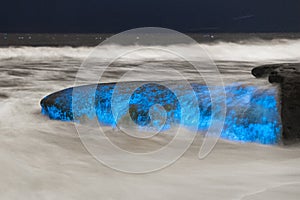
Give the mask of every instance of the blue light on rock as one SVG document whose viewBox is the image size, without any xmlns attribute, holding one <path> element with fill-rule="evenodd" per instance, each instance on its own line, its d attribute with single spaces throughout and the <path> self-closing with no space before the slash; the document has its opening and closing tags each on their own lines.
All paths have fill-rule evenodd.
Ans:
<svg viewBox="0 0 300 200">
<path fill-rule="evenodd" d="M 181 87 L 179 83 L 175 88 L 177 96 L 168 88 L 158 83 L 148 83 L 136 89 L 130 98 L 129 104 L 125 101 L 124 97 L 126 93 L 128 84 L 134 84 L 134 82 L 118 85 L 118 90 L 115 90 L 115 83 L 81 86 L 77 88 L 75 94 L 72 87 L 52 94 L 46 97 L 41 101 L 42 113 L 46 115 L 51 119 L 66 121 L 71 121 L 92 120 L 96 118 L 102 125 L 114 126 L 121 120 L 126 118 L 127 108 L 129 107 L 129 111 L 130 117 L 136 124 L 142 128 L 148 126 L 151 120 L 151 106 L 155 114 L 164 111 L 161 115 L 165 115 L 165 121 L 160 121 L 158 117 L 151 125 L 159 127 L 163 124 L 162 130 L 167 130 L 174 124 L 180 124 L 188 128 L 196 128 L 201 131 L 206 131 L 210 125 L 211 117 L 211 102 L 210 93 L 218 94 L 221 88 L 215 87 L 209 91 L 207 86 L 195 83 L 191 84 L 199 103 L 200 117 L 200 123 L 195 123 L 192 116 L 196 105 L 192 105 L 190 100 L 191 96 L 190 92 Z M 280 116 L 277 103 L 277 92 L 276 88 L 267 88 L 260 86 L 256 86 L 237 84 L 225 86 L 227 111 L 224 126 L 221 137 L 225 139 L 244 142 L 254 142 L 264 144 L 275 144 L 279 142 L 281 133 L 281 127 Z M 118 116 L 114 119 L 111 106 L 111 99 L 114 91 L 118 104 L 113 108 L 118 111 Z M 187 109 L 187 114 L 181 116 L 181 107 Z M 75 114 L 72 111 L 72 101 L 77 106 Z M 224 108 L 217 105 L 215 108 L 216 112 Z M 156 107 L 158 103 L 163 109 Z M 179 103 L 178 98 L 180 98 L 182 104 Z"/>
</svg>

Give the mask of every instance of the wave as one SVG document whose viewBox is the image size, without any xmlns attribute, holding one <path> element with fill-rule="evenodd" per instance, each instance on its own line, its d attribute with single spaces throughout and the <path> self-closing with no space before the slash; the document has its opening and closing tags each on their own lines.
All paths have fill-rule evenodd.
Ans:
<svg viewBox="0 0 300 200">
<path fill-rule="evenodd" d="M 91 48 L 87 47 L 80 47 L 76 48 L 70 47 L 31 47 L 26 46 L 22 47 L 14 47 L 0 48 L 0 59 L 14 59 L 18 58 L 23 59 L 37 59 L 41 60 L 46 59 L 53 59 L 66 57 L 75 58 L 79 58 L 83 59 L 84 58 L 88 55 L 91 50 Z"/>
<path fill-rule="evenodd" d="M 279 62 L 283 60 L 288 61 L 295 62 L 300 60 L 300 56 L 299 52 L 300 46 L 300 39 L 292 40 L 277 39 L 275 40 L 253 40 L 242 43 L 226 42 L 221 42 L 210 44 L 199 44 L 208 54 L 214 61 L 223 61 L 227 60 L 232 61 L 261 62 Z M 94 51 L 95 53 L 95 47 L 27 47 L 14 47 L 0 48 L 0 59 L 13 59 L 17 58 L 24 59 L 47 59 L 68 58 L 85 59 Z M 138 46 L 144 50 L 134 55 L 135 60 L 159 59 L 160 60 L 173 59 L 174 55 L 165 56 L 167 55 L 164 53 L 160 53 L 160 55 L 154 54 L 159 49 L 163 50 L 165 46 L 155 46 L 150 49 L 146 46 Z M 107 45 L 97 50 L 97 54 L 103 59 L 108 59 L 127 49 L 129 50 L 133 47 L 118 45 Z M 176 45 L 171 45 L 176 51 L 176 48 L 183 50 L 191 55 L 191 57 L 198 58 L 201 56 L 197 50 L 198 45 L 178 44 Z"/>
<path fill-rule="evenodd" d="M 185 127 L 202 131 L 207 131 L 214 121 L 222 121 L 222 111 L 227 107 L 225 122 L 221 137 L 230 140 L 248 142 L 255 142 L 265 144 L 275 144 L 279 142 L 280 138 L 281 128 L 279 112 L 277 106 L 277 92 L 276 88 L 269 88 L 237 84 L 229 85 L 225 87 L 226 97 L 224 95 L 225 107 L 222 103 L 222 87 L 214 87 L 210 89 L 206 86 L 196 83 L 192 84 L 193 91 L 190 91 L 185 87 L 177 82 L 167 84 L 168 87 L 157 84 L 147 84 L 137 88 L 132 95 L 127 89 L 131 87 L 136 88 L 136 82 L 126 82 L 115 88 L 115 84 L 90 85 L 70 88 L 54 93 L 46 97 L 41 101 L 42 113 L 46 115 L 51 119 L 66 121 L 86 122 L 96 119 L 103 125 L 132 127 L 135 124 L 142 129 L 148 128 L 156 130 L 167 130 L 175 124 L 179 124 Z M 193 92 L 197 100 L 193 103 Z M 199 123 L 196 116 L 199 116 Z M 216 99 L 211 99 L 212 95 Z M 130 96 L 129 101 L 126 99 Z M 169 86 L 173 91 L 169 90 Z M 158 103 L 161 107 L 157 107 Z"/>
</svg>

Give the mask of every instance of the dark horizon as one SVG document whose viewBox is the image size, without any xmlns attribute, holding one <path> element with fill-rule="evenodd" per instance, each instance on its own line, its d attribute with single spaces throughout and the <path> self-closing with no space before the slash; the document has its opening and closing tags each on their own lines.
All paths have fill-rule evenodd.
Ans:
<svg viewBox="0 0 300 200">
<path fill-rule="evenodd" d="M 242 1 L 238 0 L 212 0 L 208 1 L 194 0 L 180 1 L 182 0 L 168 0 L 160 1 L 156 0 L 148 1 L 128 0 L 124 1 L 120 0 L 90 0 L 86 1 L 76 0 L 53 1 L 39 0 L 24 1 L 22 0 L 13 0 L 2 3 L 0 10 L 0 32 L 5 33 L 115 33 L 121 32 L 129 29 L 141 27 L 162 27 L 172 29 L 186 33 L 269 33 L 300 32 L 300 1 L 294 0 L 276 0 L 272 1 L 264 0 L 260 1 L 256 0 L 246 0 Z"/>
<path fill-rule="evenodd" d="M 98 44 L 115 34 L 112 33 L 73 33 L 69 34 L 63 33 L 37 33 L 0 33 L 0 47 L 15 46 L 71 46 L 75 47 L 82 46 L 97 46 Z M 285 39 L 283 40 L 291 39 L 300 39 L 300 33 L 206 33 L 184 33 L 199 43 L 206 43 L 229 42 L 248 42 L 261 40 L 268 41 L 276 39 Z"/>
</svg>

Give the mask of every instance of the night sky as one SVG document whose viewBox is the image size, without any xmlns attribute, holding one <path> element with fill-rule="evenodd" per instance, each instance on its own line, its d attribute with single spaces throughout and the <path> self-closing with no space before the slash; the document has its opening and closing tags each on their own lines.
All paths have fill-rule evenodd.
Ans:
<svg viewBox="0 0 300 200">
<path fill-rule="evenodd" d="M 40 33 L 111 33 L 118 32 L 133 28 L 149 26 L 161 27 L 174 29 L 183 32 L 300 32 L 300 0 L 196 0 L 84 0 L 1 0 L 0 15 L 0 32 L 17 32 Z"/>
</svg>

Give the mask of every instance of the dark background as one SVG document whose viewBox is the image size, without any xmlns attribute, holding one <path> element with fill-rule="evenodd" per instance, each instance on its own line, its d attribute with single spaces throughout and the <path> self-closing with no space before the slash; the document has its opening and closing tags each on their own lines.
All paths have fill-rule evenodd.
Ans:
<svg viewBox="0 0 300 200">
<path fill-rule="evenodd" d="M 0 32 L 39 33 L 111 33 L 118 32 L 133 28 L 149 26 L 161 27 L 174 29 L 183 32 L 280 32 L 300 32 L 300 1 L 298 0 L 233 0 L 128 0 L 29 0 L 2 0 L 0 10 Z"/>
</svg>

